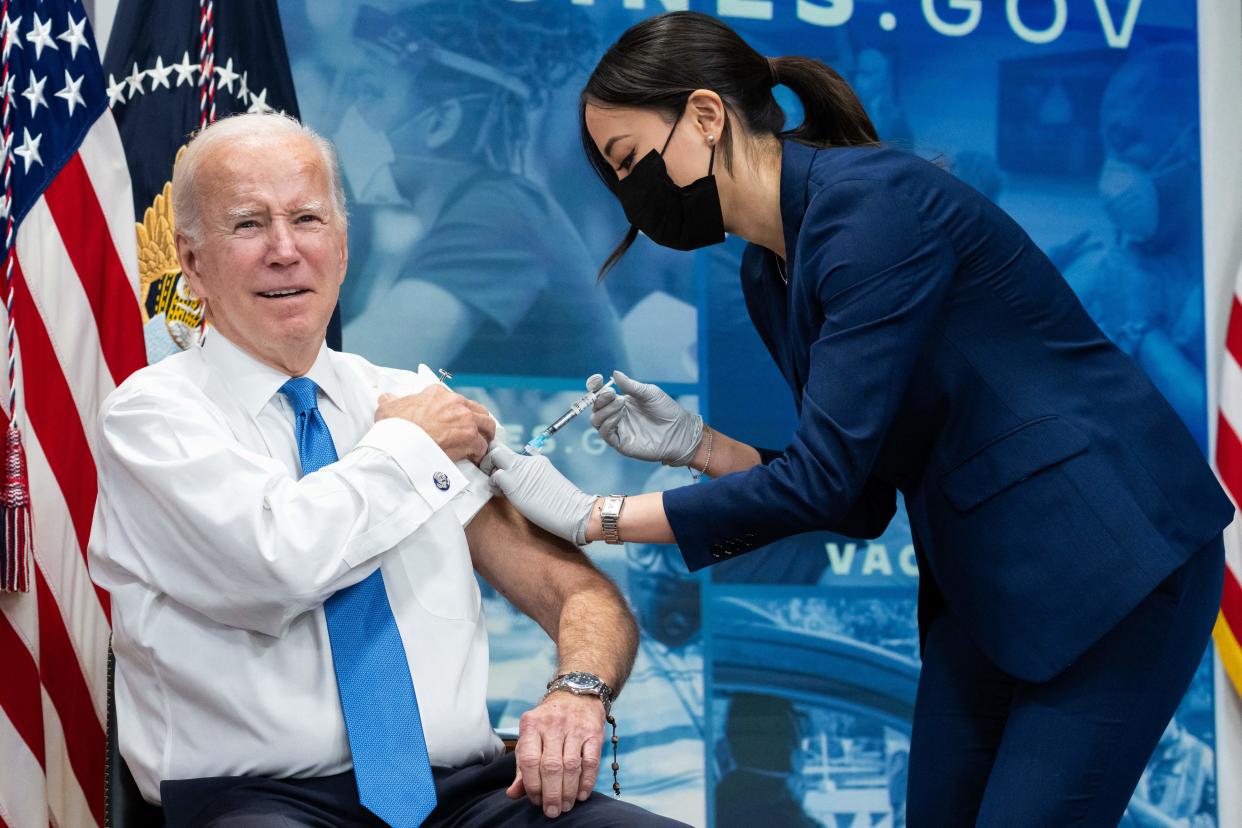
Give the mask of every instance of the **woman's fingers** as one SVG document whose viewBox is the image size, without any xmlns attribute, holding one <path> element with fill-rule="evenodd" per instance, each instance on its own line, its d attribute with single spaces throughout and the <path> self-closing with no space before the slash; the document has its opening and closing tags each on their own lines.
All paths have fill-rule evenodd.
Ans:
<svg viewBox="0 0 1242 828">
<path fill-rule="evenodd" d="M 625 400 L 617 398 L 610 405 L 596 409 L 591 415 L 590 419 L 592 426 L 598 429 L 603 423 L 618 416 L 625 407 Z"/>
</svg>

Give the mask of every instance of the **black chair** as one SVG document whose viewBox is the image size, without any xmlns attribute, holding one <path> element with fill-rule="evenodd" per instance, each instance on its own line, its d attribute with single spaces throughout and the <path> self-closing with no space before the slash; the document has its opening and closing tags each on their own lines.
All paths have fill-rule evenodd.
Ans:
<svg viewBox="0 0 1242 828">
<path fill-rule="evenodd" d="M 105 806 L 105 828 L 162 828 L 164 821 L 162 809 L 144 801 L 133 776 L 119 750 L 118 744 L 114 689 L 115 658 L 109 641 L 107 664 L 107 716 L 104 802 Z"/>
</svg>

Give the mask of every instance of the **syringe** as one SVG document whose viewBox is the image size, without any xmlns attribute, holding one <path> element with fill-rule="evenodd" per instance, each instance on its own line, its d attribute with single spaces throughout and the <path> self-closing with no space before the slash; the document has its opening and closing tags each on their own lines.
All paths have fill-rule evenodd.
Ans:
<svg viewBox="0 0 1242 828">
<path fill-rule="evenodd" d="M 596 391 L 587 393 L 573 403 L 569 410 L 559 417 L 550 425 L 525 445 L 522 453 L 528 455 L 537 455 L 550 437 L 566 425 L 578 415 L 592 406 L 599 393 L 604 389 L 614 385 L 616 380 L 611 379 Z"/>
</svg>

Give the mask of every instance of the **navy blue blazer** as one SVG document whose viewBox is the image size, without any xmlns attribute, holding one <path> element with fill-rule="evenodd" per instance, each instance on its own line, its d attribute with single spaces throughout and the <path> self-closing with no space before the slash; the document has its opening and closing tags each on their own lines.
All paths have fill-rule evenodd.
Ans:
<svg viewBox="0 0 1242 828">
<path fill-rule="evenodd" d="M 1234 511 L 1185 426 L 1138 367 L 1103 335 L 1054 266 L 1013 220 L 986 198 L 933 164 L 894 149 L 865 147 L 820 150 L 785 141 L 780 184 L 788 285 L 769 250 L 750 244 L 740 272 L 751 318 L 795 395 L 800 423 L 787 449 L 762 452 L 764 463 L 746 471 L 664 493 L 664 506 L 681 552 L 692 571 L 801 531 L 830 530 L 865 539 L 881 533 L 894 513 L 896 491 L 904 495 L 921 571 L 920 616 L 941 600 L 971 629 L 983 651 L 1002 669 L 1024 680 L 1041 681 L 1058 674 L 1230 521 Z"/>
</svg>

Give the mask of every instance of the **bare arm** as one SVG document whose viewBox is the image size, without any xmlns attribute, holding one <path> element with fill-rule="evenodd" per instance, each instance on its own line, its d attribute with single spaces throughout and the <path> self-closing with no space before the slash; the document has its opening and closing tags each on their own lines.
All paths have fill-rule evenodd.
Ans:
<svg viewBox="0 0 1242 828">
<path fill-rule="evenodd" d="M 535 620 L 558 646 L 558 673 L 580 670 L 595 673 L 619 693 L 630 671 L 637 648 L 638 633 L 636 624 L 616 586 L 575 547 L 528 522 L 508 501 L 496 496 L 472 521 L 466 530 L 474 564 L 479 573 L 520 610 Z"/>
<path fill-rule="evenodd" d="M 578 549 L 531 524 L 507 501 L 496 497 L 476 515 L 466 530 L 474 564 L 478 572 L 513 604 L 540 624 L 557 645 L 558 674 L 575 671 L 594 672 L 618 694 L 631 670 L 637 649 L 637 626 L 617 588 Z M 515 799 L 525 794 L 552 819 L 589 796 L 597 778 L 604 735 L 604 705 L 595 697 L 558 692 L 550 695 L 521 718 L 517 749 L 517 774 L 508 794 Z"/>
</svg>

